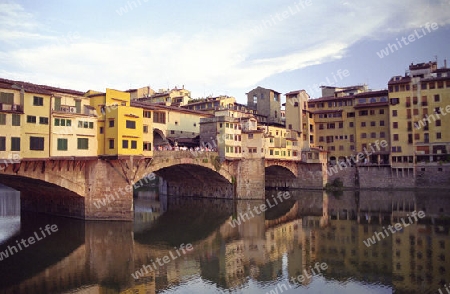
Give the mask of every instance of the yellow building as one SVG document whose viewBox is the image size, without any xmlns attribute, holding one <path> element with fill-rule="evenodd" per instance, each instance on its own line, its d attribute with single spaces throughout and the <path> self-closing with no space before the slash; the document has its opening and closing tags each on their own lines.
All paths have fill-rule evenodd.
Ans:
<svg viewBox="0 0 450 294">
<path fill-rule="evenodd" d="M 299 142 L 297 139 L 297 132 L 293 130 L 288 130 L 282 125 L 274 124 L 270 124 L 266 126 L 260 126 L 264 128 L 265 136 L 265 158 L 268 159 L 298 160 L 300 159 L 300 149 Z"/>
<path fill-rule="evenodd" d="M 346 96 L 342 97 L 324 97 L 316 99 L 310 99 L 308 102 L 309 109 L 313 117 L 314 123 L 314 145 L 320 149 L 328 151 L 328 161 L 333 164 L 337 162 L 338 159 L 342 160 L 356 151 L 355 130 L 355 119 L 354 96 Z"/>
<path fill-rule="evenodd" d="M 372 91 L 355 95 L 354 105 L 355 113 L 355 146 L 356 152 L 363 152 L 364 154 L 368 154 L 366 163 L 387 164 L 389 163 L 389 146 L 384 145 L 380 146 L 382 140 L 384 140 L 388 145 L 390 140 L 389 121 L 389 115 L 388 94 L 388 90 L 382 90 L 380 91 Z"/>
<path fill-rule="evenodd" d="M 389 143 L 389 115 L 388 94 L 386 90 L 376 91 L 367 91 L 367 86 L 356 86 L 352 87 L 339 88 L 331 87 L 322 87 L 323 93 L 331 96 L 308 100 L 309 111 L 311 112 L 314 123 L 308 127 L 314 131 L 314 137 L 310 142 L 320 149 L 328 151 L 328 159 L 331 164 L 335 164 L 339 161 L 346 161 L 351 155 L 355 156 L 361 151 L 365 156 L 361 163 L 389 163 L 389 148 L 385 146 Z M 304 131 L 308 131 L 306 124 L 304 122 Z M 382 146 L 380 145 L 383 140 L 387 141 Z M 334 94 L 331 92 L 334 88 Z"/>
<path fill-rule="evenodd" d="M 50 141 L 50 157 L 54 158 L 71 157 L 96 157 L 98 148 L 97 131 L 97 114 L 94 109 L 90 104 L 89 98 L 81 95 L 76 95 L 64 93 L 55 93 L 51 98 Z"/>
<path fill-rule="evenodd" d="M 89 101 L 82 96 L 82 92 L 42 85 L 38 85 L 29 83 L 2 79 L 0 85 L 1 89 L 0 102 L 1 106 L 0 117 L 0 128 L 2 128 L 0 140 L 0 158 L 12 158 L 26 160 L 35 160 L 64 156 L 96 156 L 97 143 L 95 138 L 96 134 L 95 129 L 96 118 L 89 105 Z M 83 128 L 79 129 L 74 128 L 81 120 Z M 83 129 L 86 124 L 87 131 Z"/>
<path fill-rule="evenodd" d="M 392 167 L 413 169 L 415 164 L 422 165 L 450 162 L 450 133 L 447 129 L 450 125 L 450 116 L 446 116 L 450 111 L 448 103 L 450 99 L 450 69 L 445 67 L 438 70 L 436 61 L 427 63 L 411 64 L 408 73 L 404 76 L 394 76 L 389 82 L 389 91 L 391 131 L 391 138 L 392 144 L 391 151 Z"/>
<path fill-rule="evenodd" d="M 23 122 L 24 90 L 20 91 L 20 86 L 14 87 L 14 81 L 0 79 L 0 168 L 2 168 L 6 165 L 20 159 L 23 148 L 21 148 L 21 126 Z"/>
<path fill-rule="evenodd" d="M 286 116 L 285 114 L 286 128 L 296 132 L 297 136 L 300 140 L 300 148 L 303 150 L 308 150 L 312 147 L 314 147 L 314 122 L 308 111 L 308 102 L 309 96 L 303 89 L 298 91 L 293 91 L 286 94 L 286 103 L 284 104 L 285 108 Z"/>
<path fill-rule="evenodd" d="M 99 116 L 97 137 L 98 141 L 98 154 L 104 156 L 143 155 L 143 109 L 130 106 L 130 94 L 116 90 L 110 89 L 106 89 L 106 93 L 88 95 L 91 106 L 95 108 Z"/>
</svg>

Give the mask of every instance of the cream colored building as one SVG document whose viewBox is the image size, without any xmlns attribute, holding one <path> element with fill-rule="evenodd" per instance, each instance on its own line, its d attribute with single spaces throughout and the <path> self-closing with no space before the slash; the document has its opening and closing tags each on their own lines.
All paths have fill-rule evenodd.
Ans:
<svg viewBox="0 0 450 294">
<path fill-rule="evenodd" d="M 50 138 L 50 157 L 55 158 L 74 157 L 96 157 L 98 148 L 97 131 L 98 127 L 97 124 L 98 118 L 95 109 L 90 104 L 90 100 L 86 96 L 61 93 L 55 93 L 51 98 L 51 117 L 49 130 L 51 135 Z"/>
</svg>

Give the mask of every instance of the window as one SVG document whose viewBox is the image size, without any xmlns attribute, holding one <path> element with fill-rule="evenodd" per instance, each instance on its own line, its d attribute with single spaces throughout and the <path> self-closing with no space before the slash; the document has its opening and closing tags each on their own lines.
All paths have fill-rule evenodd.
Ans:
<svg viewBox="0 0 450 294">
<path fill-rule="evenodd" d="M 393 139 L 394 141 L 398 141 L 399 139 L 399 135 L 397 134 L 393 134 Z"/>
<path fill-rule="evenodd" d="M 361 122 L 361 127 L 366 127 L 366 122 Z"/>
<path fill-rule="evenodd" d="M 343 145 L 339 145 L 339 151 L 343 151 L 344 150 L 344 146 Z"/>
<path fill-rule="evenodd" d="M 398 115 L 397 110 L 392 110 L 392 116 L 395 117 Z"/>
<path fill-rule="evenodd" d="M 61 111 L 61 97 L 54 97 L 54 110 L 57 111 Z"/>
<path fill-rule="evenodd" d="M 114 149 L 115 147 L 114 148 L 115 143 L 114 145 L 114 139 L 109 139 L 109 149 Z"/>
<path fill-rule="evenodd" d="M 158 123 L 165 124 L 166 122 L 166 116 L 165 112 L 161 112 L 155 111 L 153 114 L 153 121 L 154 123 Z"/>
<path fill-rule="evenodd" d="M 6 151 L 6 137 L 0 137 L 0 151 Z"/>
<path fill-rule="evenodd" d="M 14 114 L 12 114 L 12 126 L 20 126 L 20 115 Z"/>
<path fill-rule="evenodd" d="M 84 150 L 90 149 L 89 148 L 89 139 L 87 138 L 77 138 L 77 149 Z"/>
<path fill-rule="evenodd" d="M 58 138 L 57 141 L 57 150 L 62 151 L 67 151 L 68 149 L 68 140 L 63 138 Z"/>
<path fill-rule="evenodd" d="M 436 139 L 441 139 L 441 134 L 442 133 L 438 132 L 436 134 Z"/>
<path fill-rule="evenodd" d="M 340 129 L 343 128 L 343 122 L 339 122 L 339 127 Z"/>
<path fill-rule="evenodd" d="M 128 147 L 128 140 L 122 140 L 122 148 L 127 149 Z"/>
<path fill-rule="evenodd" d="M 354 127 L 354 123 L 353 122 L 349 122 L 349 127 Z"/>
<path fill-rule="evenodd" d="M 421 84 L 421 88 L 422 90 L 427 89 L 427 83 L 426 82 L 422 82 Z"/>
<path fill-rule="evenodd" d="M 0 103 L 5 104 L 7 104 L 12 105 L 14 102 L 14 94 L 12 93 L 8 93 L 0 92 Z"/>
<path fill-rule="evenodd" d="M 143 133 L 148 133 L 148 125 L 144 125 L 143 128 Z"/>
<path fill-rule="evenodd" d="M 370 112 L 370 115 L 375 115 L 375 110 L 370 110 L 369 114 Z"/>
<path fill-rule="evenodd" d="M 76 113 L 81 113 L 81 102 L 80 100 L 76 100 L 75 103 Z"/>
<path fill-rule="evenodd" d="M 422 106 L 428 106 L 427 100 L 427 96 L 422 96 L 421 102 Z"/>
<path fill-rule="evenodd" d="M 416 133 L 415 135 L 414 133 L 414 139 L 418 141 L 420 140 L 420 134 Z"/>
<path fill-rule="evenodd" d="M 60 119 L 59 118 L 55 118 L 54 123 L 55 126 L 60 126 Z"/>
<path fill-rule="evenodd" d="M 131 140 L 131 149 L 137 149 L 137 141 L 133 140 Z"/>
<path fill-rule="evenodd" d="M 384 109 L 380 109 L 379 112 L 379 114 L 384 114 Z"/>
<path fill-rule="evenodd" d="M 352 133 L 349 138 L 350 142 L 354 142 L 354 136 Z"/>
<path fill-rule="evenodd" d="M 380 132 L 380 138 L 385 138 L 385 132 Z"/>
<path fill-rule="evenodd" d="M 367 116 L 368 114 L 368 110 L 363 110 L 359 111 L 359 116 Z"/>
<path fill-rule="evenodd" d="M 33 105 L 36 106 L 43 106 L 43 97 L 34 96 L 33 99 Z"/>
<path fill-rule="evenodd" d="M 94 125 L 94 123 L 93 122 L 89 122 L 89 128 L 92 129 L 93 129 Z"/>
<path fill-rule="evenodd" d="M 435 125 L 437 126 L 441 126 L 441 120 L 439 119 L 440 120 L 436 120 Z"/>
<path fill-rule="evenodd" d="M 131 129 L 136 129 L 136 123 L 135 121 L 127 120 L 126 121 L 126 128 Z"/>
<path fill-rule="evenodd" d="M 149 142 L 144 142 L 143 145 L 143 150 L 146 151 L 151 151 L 151 143 Z"/>
<path fill-rule="evenodd" d="M 327 125 L 327 129 L 335 129 L 335 123 L 328 123 Z"/>
<path fill-rule="evenodd" d="M 384 120 L 381 120 L 379 123 L 380 126 L 384 126 L 385 124 Z"/>
<path fill-rule="evenodd" d="M 248 139 L 253 139 L 253 134 L 248 134 Z"/>
<path fill-rule="evenodd" d="M 438 94 L 434 95 L 434 102 L 440 102 L 440 96 L 441 95 Z"/>
<path fill-rule="evenodd" d="M 367 136 L 367 134 L 365 133 L 361 133 L 361 138 L 366 138 Z"/>
<path fill-rule="evenodd" d="M 6 114 L 0 113 L 0 125 L 6 125 Z"/>
<path fill-rule="evenodd" d="M 393 128 L 396 129 L 398 128 L 398 122 L 393 122 Z"/>
<path fill-rule="evenodd" d="M 353 112 L 349 112 L 348 114 L 347 112 L 347 117 L 355 117 L 355 113 Z"/>
<path fill-rule="evenodd" d="M 149 111 L 144 111 L 143 113 L 143 117 L 146 118 L 151 118 L 151 112 Z"/>
<path fill-rule="evenodd" d="M 30 150 L 36 150 L 40 151 L 44 150 L 44 138 L 42 137 L 30 137 Z"/>
<path fill-rule="evenodd" d="M 319 142 L 324 142 L 324 137 L 322 136 L 319 137 Z"/>
<path fill-rule="evenodd" d="M 100 127 L 99 130 L 100 134 L 103 134 L 104 132 L 104 127 Z"/>
<path fill-rule="evenodd" d="M 33 116 L 27 115 L 27 123 L 36 123 L 36 116 Z"/>
<path fill-rule="evenodd" d="M 110 128 L 114 127 L 114 120 L 112 119 L 110 120 L 109 121 L 109 127 L 112 127 Z"/>
<path fill-rule="evenodd" d="M 12 137 L 11 140 L 11 151 L 20 151 L 20 137 Z"/>
<path fill-rule="evenodd" d="M 39 124 L 49 125 L 48 124 L 48 117 L 39 117 Z"/>
<path fill-rule="evenodd" d="M 376 138 L 376 133 L 374 132 L 371 133 L 371 138 Z"/>
<path fill-rule="evenodd" d="M 390 104 L 393 105 L 399 104 L 399 98 L 391 98 L 390 100 Z"/>
</svg>

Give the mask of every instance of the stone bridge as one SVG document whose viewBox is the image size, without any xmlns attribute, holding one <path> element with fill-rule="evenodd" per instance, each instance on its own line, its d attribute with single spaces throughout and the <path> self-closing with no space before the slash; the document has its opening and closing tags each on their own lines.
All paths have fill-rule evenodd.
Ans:
<svg viewBox="0 0 450 294">
<path fill-rule="evenodd" d="M 184 196 L 201 196 L 217 198 L 242 199 L 264 199 L 265 187 L 322 188 L 324 179 L 317 176 L 322 165 L 306 164 L 294 161 L 265 160 L 264 158 L 248 158 L 235 160 L 220 158 L 217 152 L 163 151 L 155 151 L 154 156 L 150 158 L 136 156 L 87 158 L 74 157 L 70 158 L 23 160 L 0 166 L 0 182 L 6 185 L 21 191 L 22 209 L 91 220 L 133 220 L 133 189 L 145 184 L 154 173 L 164 179 L 163 184 L 166 194 Z"/>
</svg>

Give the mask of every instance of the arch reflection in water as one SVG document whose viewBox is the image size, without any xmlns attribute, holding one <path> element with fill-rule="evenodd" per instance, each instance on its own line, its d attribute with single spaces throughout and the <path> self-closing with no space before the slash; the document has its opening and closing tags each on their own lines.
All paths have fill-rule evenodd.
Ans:
<svg viewBox="0 0 450 294">
<path fill-rule="evenodd" d="M 279 283 L 291 283 L 289 279 L 300 274 L 318 262 L 328 264 L 327 270 L 298 284 L 290 284 L 296 293 L 301 292 L 366 293 L 370 288 L 371 293 L 416 293 L 437 292 L 443 281 L 450 281 L 449 253 L 450 241 L 448 226 L 445 220 L 450 210 L 450 199 L 445 193 L 395 192 L 363 191 L 346 191 L 341 194 L 291 191 L 292 198 L 234 228 L 227 223 L 238 213 L 264 201 L 239 201 L 153 196 L 137 199 L 140 213 L 147 213 L 149 221 L 142 221 L 138 224 L 117 222 L 82 222 L 68 223 L 68 219 L 51 220 L 61 228 L 61 237 L 56 238 L 47 247 L 53 251 L 53 258 L 39 256 L 45 251 L 31 251 L 26 260 L 17 258 L 8 269 L 0 262 L 0 272 L 9 272 L 8 277 L 19 276 L 12 283 L 0 284 L 0 292 L 15 293 L 86 293 L 82 291 L 117 293 L 219 293 L 223 292 L 266 293 Z M 426 211 L 427 218 L 405 228 L 400 232 L 367 249 L 363 243 L 370 235 L 414 210 Z M 193 252 L 173 261 L 142 279 L 135 281 L 130 274 L 156 257 L 165 255 L 182 243 L 193 243 Z M 46 261 L 46 263 L 25 275 L 19 274 L 25 267 Z M 34 227 L 33 222 L 27 221 L 26 226 Z M 58 247 L 67 248 L 63 253 Z"/>
</svg>

